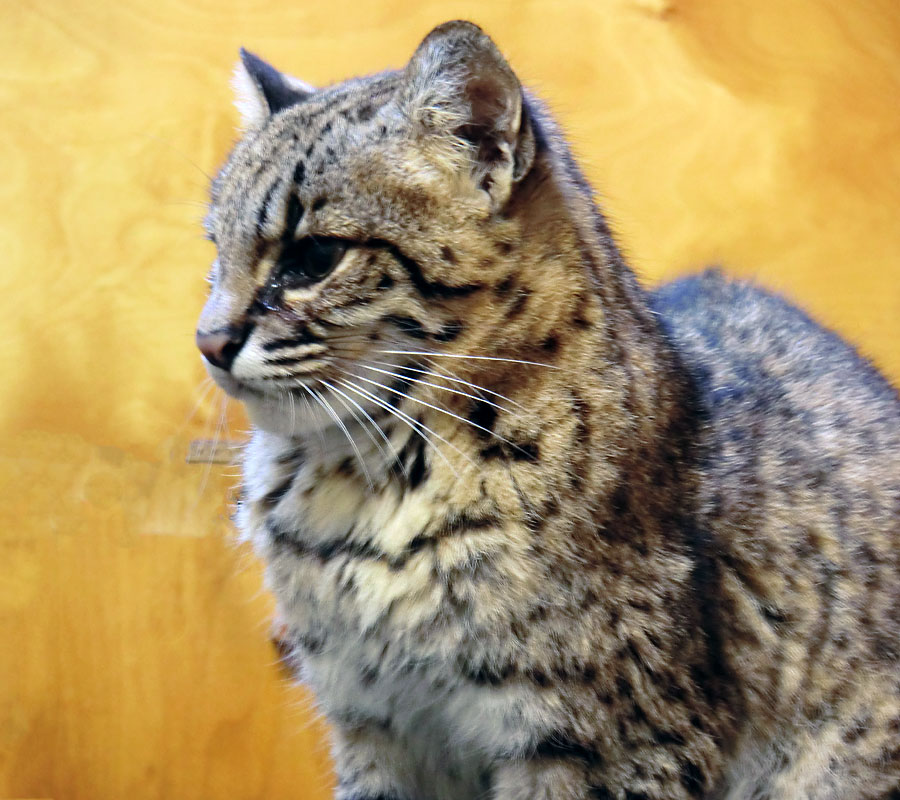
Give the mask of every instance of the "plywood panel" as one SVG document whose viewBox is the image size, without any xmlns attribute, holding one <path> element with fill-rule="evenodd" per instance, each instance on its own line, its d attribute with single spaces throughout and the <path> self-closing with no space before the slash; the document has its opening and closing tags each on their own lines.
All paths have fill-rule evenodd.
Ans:
<svg viewBox="0 0 900 800">
<path fill-rule="evenodd" d="M 324 727 L 313 718 L 310 699 L 281 676 L 266 632 L 270 605 L 251 557 L 231 539 L 225 500 L 234 481 L 224 469 L 184 464 L 190 439 L 212 437 L 217 427 L 239 436 L 243 421 L 234 409 L 220 427 L 220 399 L 205 382 L 191 339 L 212 249 L 198 234 L 206 183 L 235 136 L 228 80 L 238 46 L 245 45 L 316 84 L 401 63 L 432 24 L 454 17 L 474 18 L 494 34 L 524 79 L 546 98 L 564 122 L 638 271 L 648 283 L 714 262 L 780 289 L 852 339 L 893 377 L 900 378 L 900 119 L 900 7 L 893 1 L 562 0 L 554 3 L 343 0 L 323 4 L 254 0 L 122 0 L 112 4 L 83 0 L 4 1 L 0 31 L 0 375 L 0 564 L 0 797 L 45 796 L 62 800 L 327 797 L 331 788 Z"/>
</svg>

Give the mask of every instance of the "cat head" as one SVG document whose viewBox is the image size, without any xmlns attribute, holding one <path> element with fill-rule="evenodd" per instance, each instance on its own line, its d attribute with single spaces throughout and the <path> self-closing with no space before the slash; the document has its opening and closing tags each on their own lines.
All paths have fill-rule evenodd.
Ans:
<svg viewBox="0 0 900 800">
<path fill-rule="evenodd" d="M 537 143 L 518 79 L 493 43 L 475 24 L 452 21 L 436 28 L 422 41 L 405 68 L 317 89 L 284 74 L 244 50 L 234 78 L 244 133 L 213 184 L 206 228 L 219 253 L 210 275 L 211 291 L 198 325 L 197 341 L 211 375 L 224 389 L 245 402 L 256 425 L 277 432 L 324 424 L 362 407 L 391 401 L 390 392 L 424 354 L 478 353 L 490 331 L 497 300 L 514 269 L 520 225 L 508 212 L 514 195 L 532 168 Z M 287 412 L 286 395 L 314 398 L 324 392 L 333 394 L 332 413 L 321 409 L 301 417 Z"/>
</svg>

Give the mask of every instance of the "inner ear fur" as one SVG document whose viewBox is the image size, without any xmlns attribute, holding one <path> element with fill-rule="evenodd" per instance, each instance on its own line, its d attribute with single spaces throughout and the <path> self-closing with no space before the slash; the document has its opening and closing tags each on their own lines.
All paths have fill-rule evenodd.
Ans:
<svg viewBox="0 0 900 800">
<path fill-rule="evenodd" d="M 506 203 L 514 185 L 526 175 L 534 160 L 535 145 L 533 131 L 523 107 L 522 89 L 517 77 L 492 40 L 477 26 L 470 22 L 457 21 L 446 23 L 434 29 L 417 48 L 407 68 L 413 115 L 426 135 L 450 136 L 469 144 L 472 155 L 471 172 L 476 188 L 487 193 L 492 209 L 497 210 Z"/>
</svg>

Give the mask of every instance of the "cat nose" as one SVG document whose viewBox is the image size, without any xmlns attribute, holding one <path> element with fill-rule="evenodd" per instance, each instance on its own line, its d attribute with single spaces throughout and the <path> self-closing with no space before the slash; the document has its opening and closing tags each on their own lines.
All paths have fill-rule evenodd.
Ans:
<svg viewBox="0 0 900 800">
<path fill-rule="evenodd" d="M 198 330 L 196 334 L 196 343 L 204 358 L 211 364 L 225 371 L 230 371 L 233 362 L 245 343 L 249 333 L 249 326 L 229 326 L 209 333 L 204 333 Z"/>
</svg>

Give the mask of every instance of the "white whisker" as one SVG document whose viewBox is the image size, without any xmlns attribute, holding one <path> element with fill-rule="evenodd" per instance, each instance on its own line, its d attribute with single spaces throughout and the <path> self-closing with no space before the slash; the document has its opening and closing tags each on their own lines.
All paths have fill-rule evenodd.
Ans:
<svg viewBox="0 0 900 800">
<path fill-rule="evenodd" d="M 437 368 L 436 365 L 430 365 L 429 369 L 422 369 L 408 366 L 396 365 L 391 362 L 375 360 L 372 363 L 390 367 L 395 367 L 408 371 L 425 374 L 430 374 L 448 381 L 464 385 L 472 389 L 479 394 L 480 399 L 485 399 L 482 394 L 488 394 L 496 397 L 524 411 L 526 408 L 514 400 L 498 392 L 460 378 L 453 372 L 444 368 Z"/>
<path fill-rule="evenodd" d="M 327 401 L 320 393 L 310 387 L 304 387 L 320 404 L 326 412 L 330 415 L 347 439 L 360 465 L 367 482 L 370 491 L 374 492 L 374 484 L 363 457 L 355 441 L 343 421 Z"/>
<path fill-rule="evenodd" d="M 407 423 L 415 433 L 419 434 L 427 444 L 431 446 L 451 470 L 455 471 L 453 466 L 437 446 L 426 437 L 422 435 L 421 428 L 452 449 L 465 459 L 470 464 L 477 469 L 477 465 L 462 451 L 450 442 L 422 423 L 416 420 L 378 397 L 373 393 L 346 380 L 339 380 L 341 384 L 352 391 L 371 400 L 389 413 Z"/>
<path fill-rule="evenodd" d="M 385 459 L 386 464 L 395 462 L 400 464 L 404 474 L 408 477 L 406 466 L 401 461 L 392 443 L 378 424 L 365 410 L 362 406 L 342 391 L 324 379 L 320 379 L 321 383 L 338 396 L 339 401 L 345 406 Z M 380 443 L 369 431 L 362 420 L 347 403 L 352 404 L 371 424 L 381 437 L 391 452 L 390 455 Z"/>
<path fill-rule="evenodd" d="M 529 365 L 545 367 L 553 369 L 559 369 L 556 365 L 525 360 L 486 356 L 481 356 L 462 354 L 443 353 L 435 351 L 413 351 L 391 350 L 379 350 L 380 353 L 402 355 L 431 356 L 462 359 L 477 360 L 481 360 Z"/>
<path fill-rule="evenodd" d="M 212 439 L 212 443 L 211 452 L 216 452 L 220 436 L 225 424 L 227 397 L 224 393 L 220 395 L 218 407 L 218 417 Z M 204 467 L 195 507 L 199 504 L 205 490 L 210 474 L 212 466 L 212 460 L 208 459 Z"/>
<path fill-rule="evenodd" d="M 449 392 L 454 394 L 483 402 L 501 411 L 509 413 L 508 409 L 484 398 L 462 391 L 443 386 L 409 376 L 407 377 L 415 383 Z M 367 365 L 358 361 L 358 365 L 363 368 L 396 378 L 403 379 L 407 376 L 394 372 Z M 427 372 L 423 370 L 414 370 L 417 372 Z M 403 369 L 408 368 L 399 367 Z"/>
<path fill-rule="evenodd" d="M 323 454 L 327 450 L 324 437 L 321 426 L 317 425 L 315 427 L 316 434 L 319 440 Z M 310 400 L 310 396 L 308 395 L 303 395 L 307 408 L 309 417 L 313 419 L 314 413 L 314 409 Z M 299 386 L 305 390 L 307 387 L 301 382 L 299 382 Z"/>
<path fill-rule="evenodd" d="M 361 380 L 426 407 L 449 416 L 474 428 L 484 432 L 490 436 L 518 450 L 522 450 L 517 445 L 489 429 L 459 415 L 393 388 L 361 376 L 354 376 Z"/>
<path fill-rule="evenodd" d="M 202 406 L 206 404 L 210 399 L 212 394 L 216 388 L 216 385 L 208 373 L 200 384 L 198 395 L 190 410 L 175 433 L 177 439 L 186 431 L 194 417 Z"/>
</svg>

